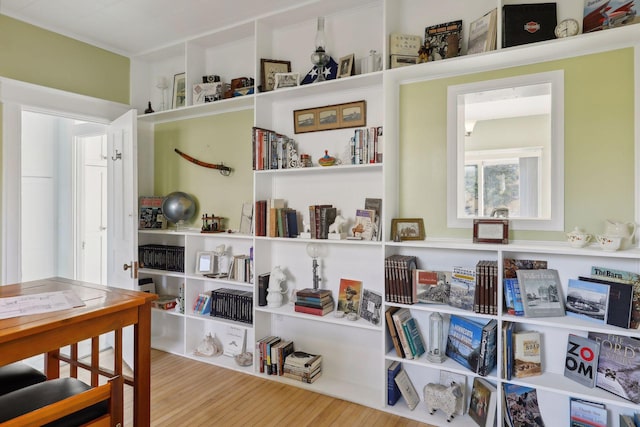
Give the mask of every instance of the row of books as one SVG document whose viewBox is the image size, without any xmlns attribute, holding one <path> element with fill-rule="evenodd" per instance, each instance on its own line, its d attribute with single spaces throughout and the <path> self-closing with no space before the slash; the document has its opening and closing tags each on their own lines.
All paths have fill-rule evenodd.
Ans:
<svg viewBox="0 0 640 427">
<path fill-rule="evenodd" d="M 211 316 L 251 324 L 253 321 L 253 292 L 227 288 L 219 288 L 211 292 Z"/>
<path fill-rule="evenodd" d="M 234 255 L 231 262 L 228 275 L 229 279 L 245 283 L 251 283 L 253 278 L 253 260 L 251 255 L 244 254 L 240 255 Z"/>
<path fill-rule="evenodd" d="M 284 135 L 271 130 L 257 127 L 253 127 L 252 132 L 252 152 L 253 170 L 268 170 L 293 168 L 297 167 L 297 161 L 293 162 L 291 160 L 296 152 L 296 145 L 294 140 Z"/>
<path fill-rule="evenodd" d="M 385 313 L 387 326 L 395 348 L 397 356 L 407 359 L 416 359 L 425 354 L 426 348 L 425 342 L 418 324 L 408 308 L 388 307 Z"/>
<path fill-rule="evenodd" d="M 372 127 L 368 128 L 360 128 L 354 130 L 354 135 L 350 140 L 350 154 L 351 164 L 361 164 L 382 163 L 382 157 L 380 144 L 382 133 L 382 127 Z"/>
<path fill-rule="evenodd" d="M 309 288 L 296 291 L 296 300 L 294 306 L 294 311 L 307 314 L 322 316 L 332 312 L 335 308 L 335 303 L 331 291 L 324 289 L 314 289 Z"/>
<path fill-rule="evenodd" d="M 331 204 L 323 204 L 319 205 L 309 205 L 308 209 L 310 221 L 309 227 L 310 237 L 312 239 L 328 239 L 329 227 L 336 220 L 337 214 L 337 208 L 332 206 Z"/>
<path fill-rule="evenodd" d="M 256 342 L 256 350 L 259 357 L 259 371 L 268 375 L 277 375 L 286 377 L 308 383 L 313 383 L 320 377 L 322 368 L 322 356 L 301 351 L 295 349 L 294 342 L 278 336 L 266 336 Z"/>
<path fill-rule="evenodd" d="M 138 257 L 140 268 L 154 269 L 179 272 L 184 272 L 184 247 L 180 246 L 153 244 L 147 244 L 145 245 L 140 245 L 138 251 Z"/>
<path fill-rule="evenodd" d="M 287 208 L 284 199 L 270 199 L 268 200 L 257 200 L 255 203 L 255 232 L 256 236 L 278 237 L 297 237 L 299 233 L 299 217 L 298 213 L 295 209 Z"/>
</svg>

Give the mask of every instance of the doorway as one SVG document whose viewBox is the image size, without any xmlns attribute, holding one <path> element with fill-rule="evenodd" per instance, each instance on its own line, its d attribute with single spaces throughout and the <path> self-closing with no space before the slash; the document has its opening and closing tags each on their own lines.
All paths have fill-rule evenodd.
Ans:
<svg viewBox="0 0 640 427">
<path fill-rule="evenodd" d="M 22 281 L 35 280 L 48 277 L 57 276 L 99 284 L 106 284 L 107 270 L 107 146 L 106 125 L 76 120 L 60 116 L 24 110 L 22 114 L 21 161 L 21 232 L 22 238 L 21 271 Z"/>
</svg>

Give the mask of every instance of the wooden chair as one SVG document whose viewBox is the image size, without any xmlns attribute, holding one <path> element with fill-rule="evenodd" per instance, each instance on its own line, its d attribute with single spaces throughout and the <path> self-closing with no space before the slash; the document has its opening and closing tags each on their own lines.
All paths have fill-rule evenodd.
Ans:
<svg viewBox="0 0 640 427">
<path fill-rule="evenodd" d="M 46 424 L 49 427 L 88 426 L 97 427 L 113 427 L 121 425 L 121 421 L 116 421 L 112 415 L 117 412 L 116 408 L 122 400 L 122 377 L 114 377 L 102 386 L 92 387 L 75 378 L 62 378 L 49 380 L 20 389 L 0 397 L 0 427 L 38 427 Z"/>
</svg>

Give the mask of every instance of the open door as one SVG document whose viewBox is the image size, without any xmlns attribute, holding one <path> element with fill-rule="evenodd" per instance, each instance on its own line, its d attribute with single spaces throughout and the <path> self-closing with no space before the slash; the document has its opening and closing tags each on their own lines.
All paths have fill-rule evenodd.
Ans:
<svg viewBox="0 0 640 427">
<path fill-rule="evenodd" d="M 109 286 L 133 290 L 137 289 L 137 195 L 137 133 L 136 110 L 131 110 L 112 122 L 107 131 L 107 154 L 109 163 L 107 181 L 108 202 L 107 217 L 108 228 L 107 239 L 108 254 L 107 259 L 107 282 Z M 133 368 L 133 328 L 129 327 L 124 330 L 123 343 L 123 359 L 129 366 Z"/>
</svg>

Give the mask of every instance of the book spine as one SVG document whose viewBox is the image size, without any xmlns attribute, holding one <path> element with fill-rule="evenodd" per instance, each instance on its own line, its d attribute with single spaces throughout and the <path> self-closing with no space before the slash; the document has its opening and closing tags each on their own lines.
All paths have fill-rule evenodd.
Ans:
<svg viewBox="0 0 640 427">
<path fill-rule="evenodd" d="M 399 388 L 395 381 L 395 377 L 401 368 L 401 363 L 391 364 L 387 371 L 387 388 L 388 386 L 387 395 L 387 405 L 391 406 L 395 405 L 399 399 L 401 395 Z"/>
</svg>

